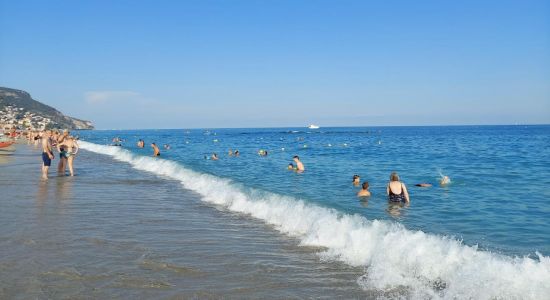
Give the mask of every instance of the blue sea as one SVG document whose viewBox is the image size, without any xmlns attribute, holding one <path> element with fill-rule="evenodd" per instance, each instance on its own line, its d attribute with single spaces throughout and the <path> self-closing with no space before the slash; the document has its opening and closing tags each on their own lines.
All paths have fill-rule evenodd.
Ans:
<svg viewBox="0 0 550 300">
<path fill-rule="evenodd" d="M 320 260 L 340 261 L 353 266 L 365 266 L 365 273 L 356 283 L 367 289 L 387 289 L 391 287 L 404 287 L 415 292 L 416 297 L 503 298 L 548 296 L 550 286 L 550 126 L 516 126 L 357 127 L 308 129 L 304 128 L 127 130 L 89 131 L 77 132 L 83 149 L 107 155 L 140 171 L 155 174 L 161 178 L 181 181 L 182 188 L 197 192 L 204 202 L 223 211 L 250 216 L 272 226 L 283 235 L 298 238 L 303 246 L 319 247 Z M 391 172 L 397 172 L 410 193 L 410 205 L 390 205 L 387 200 L 386 187 Z M 357 198 L 359 187 L 352 185 L 352 177 L 355 173 L 369 183 L 372 197 Z M 286 169 L 295 154 L 305 164 L 306 172 L 299 173 Z M 153 158 L 150 145 L 154 141 L 162 151 L 160 158 Z M 442 175 L 450 176 L 451 183 L 441 187 L 438 182 Z M 122 147 L 111 146 L 113 137 L 122 138 Z M 416 183 L 431 183 L 433 187 L 417 188 Z M 145 140 L 145 149 L 137 148 L 138 139 Z M 238 157 L 229 155 L 229 150 L 241 152 Z M 259 150 L 268 151 L 267 157 L 258 155 Z M 214 152 L 220 160 L 209 159 Z"/>
</svg>

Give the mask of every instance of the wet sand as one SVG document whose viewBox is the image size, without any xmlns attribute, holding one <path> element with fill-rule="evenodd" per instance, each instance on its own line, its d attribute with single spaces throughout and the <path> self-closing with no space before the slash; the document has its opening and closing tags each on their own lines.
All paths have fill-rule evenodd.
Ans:
<svg viewBox="0 0 550 300">
<path fill-rule="evenodd" d="M 177 182 L 146 173 L 140 173 L 126 164 L 116 161 L 109 157 L 81 151 L 75 161 L 77 177 L 56 177 L 57 156 L 52 164 L 49 181 L 45 182 L 40 179 L 40 151 L 21 143 L 13 154 L 0 153 L 0 240 L 0 299 L 113 299 L 264 298 L 369 298 L 379 296 L 376 292 L 362 291 L 355 280 L 365 272 L 362 268 L 352 268 L 341 263 L 321 261 L 317 253 L 320 249 L 299 247 L 296 240 L 282 235 L 260 221 L 216 209 L 201 202 L 198 195 L 185 189 Z"/>
</svg>

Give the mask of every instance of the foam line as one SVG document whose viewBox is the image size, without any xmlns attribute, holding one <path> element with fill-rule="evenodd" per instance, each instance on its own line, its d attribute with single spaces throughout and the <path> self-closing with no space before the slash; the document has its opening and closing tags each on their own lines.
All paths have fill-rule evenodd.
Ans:
<svg viewBox="0 0 550 300">
<path fill-rule="evenodd" d="M 548 299 L 550 292 L 550 258 L 537 253 L 538 259 L 527 257 L 511 257 L 479 250 L 474 246 L 467 246 L 454 239 L 407 229 L 398 223 L 376 220 L 367 220 L 364 216 L 344 214 L 334 209 L 319 206 L 306 201 L 263 191 L 246 188 L 227 179 L 191 170 L 174 161 L 138 155 L 119 147 L 104 146 L 81 141 L 81 149 L 112 156 L 116 160 L 128 163 L 135 168 L 180 181 L 184 187 L 200 194 L 203 201 L 223 207 L 228 210 L 248 215 L 272 225 L 282 233 L 300 239 L 301 245 L 324 247 L 319 256 L 325 259 L 342 261 L 352 266 L 365 266 L 365 274 L 358 279 L 358 283 L 365 289 L 388 293 L 392 291 L 408 298 L 467 299 Z"/>
</svg>

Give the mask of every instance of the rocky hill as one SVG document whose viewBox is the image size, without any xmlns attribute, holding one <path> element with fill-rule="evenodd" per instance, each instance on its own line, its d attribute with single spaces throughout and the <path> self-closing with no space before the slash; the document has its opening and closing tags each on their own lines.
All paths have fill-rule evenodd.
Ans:
<svg viewBox="0 0 550 300">
<path fill-rule="evenodd" d="M 86 121 L 67 116 L 52 107 L 32 99 L 29 93 L 21 90 L 0 87 L 0 126 L 15 126 L 21 129 L 29 129 L 40 130 L 45 128 L 74 129 L 95 129 L 90 121 Z"/>
</svg>

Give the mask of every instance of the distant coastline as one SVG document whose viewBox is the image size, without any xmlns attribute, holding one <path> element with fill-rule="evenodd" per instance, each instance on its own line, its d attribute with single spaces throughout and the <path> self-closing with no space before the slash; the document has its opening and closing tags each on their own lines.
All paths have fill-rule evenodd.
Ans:
<svg viewBox="0 0 550 300">
<path fill-rule="evenodd" d="M 92 122 L 71 117 L 65 115 L 56 109 L 33 99 L 29 93 L 25 91 L 10 88 L 0 87 L 0 129 L 10 129 L 14 128 L 18 130 L 29 130 L 34 131 L 38 130 L 51 129 L 90 130 L 95 128 Z"/>
</svg>

